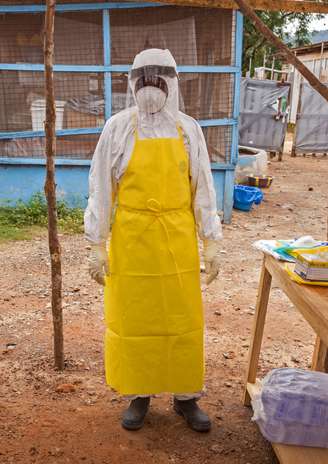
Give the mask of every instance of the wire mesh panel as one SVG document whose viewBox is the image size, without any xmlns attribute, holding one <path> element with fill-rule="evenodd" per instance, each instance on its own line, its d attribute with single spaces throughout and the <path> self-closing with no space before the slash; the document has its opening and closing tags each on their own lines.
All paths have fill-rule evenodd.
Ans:
<svg viewBox="0 0 328 464">
<path fill-rule="evenodd" d="M 72 13 L 57 13 L 55 23 L 55 63 L 62 64 L 81 64 L 98 65 L 103 64 L 103 50 L 102 27 L 102 12 L 74 12 Z"/>
<path fill-rule="evenodd" d="M 43 33 L 44 15 L 38 13 L 29 15 L 23 14 L 4 14 L 0 15 L 0 62 L 5 63 L 43 63 Z"/>
<path fill-rule="evenodd" d="M 180 73 L 179 78 L 180 91 L 182 96 L 181 103 L 181 109 L 196 119 L 219 119 L 232 117 L 233 101 L 233 86 L 234 80 L 232 74 L 202 73 Z"/>
<path fill-rule="evenodd" d="M 233 15 L 232 10 L 193 8 L 168 6 L 168 7 L 129 9 L 111 11 L 111 56 L 113 64 L 122 64 L 131 63 L 135 55 L 146 48 L 168 48 L 171 52 L 179 65 L 231 65 L 233 58 Z"/>
<path fill-rule="evenodd" d="M 55 73 L 55 98 L 65 104 L 64 110 L 63 129 L 69 128 L 102 127 L 105 121 L 104 114 L 104 91 L 103 74 L 99 73 L 65 73 Z"/>
<path fill-rule="evenodd" d="M 232 10 L 166 6 L 145 8 L 110 9 L 109 43 L 103 43 L 103 11 L 91 11 L 57 12 L 55 22 L 55 65 L 65 65 L 75 69 L 70 72 L 60 70 L 54 72 L 57 123 L 56 129 L 100 128 L 104 125 L 106 112 L 105 93 L 105 72 L 85 72 L 85 66 L 104 65 L 104 50 L 108 48 L 107 65 L 129 65 L 137 53 L 146 48 L 154 47 L 170 49 L 179 66 L 192 66 L 195 72 L 180 72 L 180 109 L 198 120 L 227 119 L 233 118 L 234 74 L 198 71 L 196 66 L 234 66 L 235 52 L 235 15 Z M 40 131 L 44 128 L 45 110 L 44 76 L 42 71 L 25 70 L 0 70 L 0 132 Z M 8 13 L 0 15 L 0 63 L 34 65 L 43 63 L 43 53 L 44 13 Z M 72 135 L 65 137 L 60 135 L 57 141 L 57 157 L 91 159 L 98 135 Z M 232 134 L 231 127 L 214 127 L 203 128 L 212 161 L 230 162 Z M 44 156 L 44 140 L 40 137 L 21 138 L 1 140 L 0 147 L 0 156 L 25 157 Z M 111 114 L 115 114 L 127 106 L 128 72 L 110 72 Z M 30 0 L 18 0 L 16 4 L 31 4 Z M 59 0 L 57 5 L 75 2 L 71 0 Z M 44 5 L 44 1 L 33 1 L 35 5 Z M 91 3 L 86 0 L 75 0 L 79 3 Z M 77 69 L 83 64 L 84 70 Z"/>
<path fill-rule="evenodd" d="M 29 130 L 38 131 L 44 129 L 45 107 L 44 76 L 42 72 L 28 71 L 0 71 L 0 98 L 1 102 L 0 111 L 0 132 L 9 131 L 25 131 Z M 75 73 L 62 72 L 54 74 L 55 95 L 56 101 L 57 129 L 93 127 L 103 126 L 104 120 L 103 75 L 99 73 Z"/>
<path fill-rule="evenodd" d="M 98 134 L 89 134 L 85 135 L 74 135 L 57 137 L 56 145 L 58 158 L 73 159 L 91 159 L 95 149 L 99 136 Z M 2 140 L 0 140 L 0 150 L 1 156 L 11 158 L 43 158 L 45 155 L 45 137 L 32 137 L 30 138 L 17 138 Z"/>
<path fill-rule="evenodd" d="M 16 138 L 0 140 L 0 150 L 1 156 L 11 158 L 40 158 L 44 157 L 45 151 L 45 137 L 32 137 L 30 138 Z"/>
<path fill-rule="evenodd" d="M 128 73 L 112 73 L 112 80 L 111 78 L 112 86 L 112 113 L 113 115 L 124 109 L 128 106 L 130 106 L 134 104 L 133 100 L 130 95 L 130 97 L 127 101 L 128 89 Z"/>
<path fill-rule="evenodd" d="M 23 76 L 21 71 L 0 71 L 0 132 L 11 131 L 23 131 L 32 129 L 32 121 L 30 108 L 33 98 L 33 93 L 38 96 L 38 90 L 43 96 L 43 85 L 42 73 L 36 73 L 28 72 Z M 38 77 L 42 78 L 39 86 L 38 84 Z"/>
<path fill-rule="evenodd" d="M 102 17 L 102 12 L 76 12 L 72 13 L 57 13 L 56 17 L 54 34 L 55 50 L 54 62 L 61 64 L 83 64 L 98 65 L 103 63 Z M 7 14 L 0 15 L 0 62 L 5 63 L 43 63 L 44 14 L 40 13 L 30 14 Z"/>
<path fill-rule="evenodd" d="M 230 159 L 231 152 L 232 134 L 232 128 L 229 126 L 217 126 L 213 127 L 207 127 L 202 128 L 205 138 L 211 162 L 218 163 L 229 163 Z"/>
</svg>

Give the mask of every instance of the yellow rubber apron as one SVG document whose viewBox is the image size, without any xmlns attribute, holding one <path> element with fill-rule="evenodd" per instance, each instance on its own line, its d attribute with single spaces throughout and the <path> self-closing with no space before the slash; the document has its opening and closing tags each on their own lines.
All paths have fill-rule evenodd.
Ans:
<svg viewBox="0 0 328 464">
<path fill-rule="evenodd" d="M 191 393 L 202 390 L 204 370 L 203 351 L 203 312 L 201 298 L 199 258 L 195 222 L 191 204 L 191 194 L 189 174 L 189 158 L 184 145 L 181 129 L 178 128 L 179 138 L 140 139 L 135 131 L 135 146 L 127 169 L 120 183 L 118 193 L 118 205 L 112 230 L 110 249 L 110 274 L 105 289 L 105 318 L 107 328 L 105 338 L 105 363 L 107 383 L 122 395 L 153 394 L 162 392 Z"/>
</svg>

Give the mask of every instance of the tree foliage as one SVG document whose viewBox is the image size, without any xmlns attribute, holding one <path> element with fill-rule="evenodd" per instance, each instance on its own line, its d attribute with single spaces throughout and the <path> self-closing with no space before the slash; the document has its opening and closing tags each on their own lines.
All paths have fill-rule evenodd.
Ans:
<svg viewBox="0 0 328 464">
<path fill-rule="evenodd" d="M 316 15 L 305 13 L 295 13 L 280 11 L 262 11 L 257 13 L 264 23 L 279 37 L 289 46 L 294 47 L 310 44 L 311 38 L 310 25 L 314 17 L 320 17 L 323 15 Z M 250 58 L 252 62 L 252 75 L 255 67 L 263 66 L 264 58 L 266 62 L 266 66 L 271 66 L 274 55 L 275 57 L 275 69 L 281 69 L 281 61 L 276 54 L 276 50 L 256 29 L 251 21 L 245 17 L 244 34 L 243 69 L 244 73 L 249 69 Z M 295 31 L 292 33 L 288 31 L 293 30 Z"/>
</svg>

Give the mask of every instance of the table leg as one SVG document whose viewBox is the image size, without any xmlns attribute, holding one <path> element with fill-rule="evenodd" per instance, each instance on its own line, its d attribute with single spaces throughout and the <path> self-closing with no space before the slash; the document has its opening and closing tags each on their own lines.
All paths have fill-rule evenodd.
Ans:
<svg viewBox="0 0 328 464">
<path fill-rule="evenodd" d="M 327 346 L 323 343 L 319 336 L 317 336 L 312 361 L 312 370 L 314 370 L 328 373 L 328 350 Z"/>
<path fill-rule="evenodd" d="M 267 270 L 264 257 L 263 261 L 258 294 L 253 328 L 249 353 L 246 381 L 246 386 L 244 394 L 244 405 L 250 405 L 250 397 L 247 390 L 247 383 L 255 383 L 258 364 L 262 341 L 269 297 L 272 278 L 271 274 Z"/>
</svg>

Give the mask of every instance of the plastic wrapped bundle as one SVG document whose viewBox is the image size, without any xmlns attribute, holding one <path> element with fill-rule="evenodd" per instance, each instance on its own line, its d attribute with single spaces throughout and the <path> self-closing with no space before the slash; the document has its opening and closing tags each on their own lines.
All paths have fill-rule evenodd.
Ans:
<svg viewBox="0 0 328 464">
<path fill-rule="evenodd" d="M 262 388 L 258 395 L 253 398 L 252 403 L 254 413 L 253 420 L 256 421 L 264 437 L 271 442 L 296 445 L 328 448 L 328 374 L 298 369 L 275 369 L 268 374 L 263 381 Z"/>
</svg>

